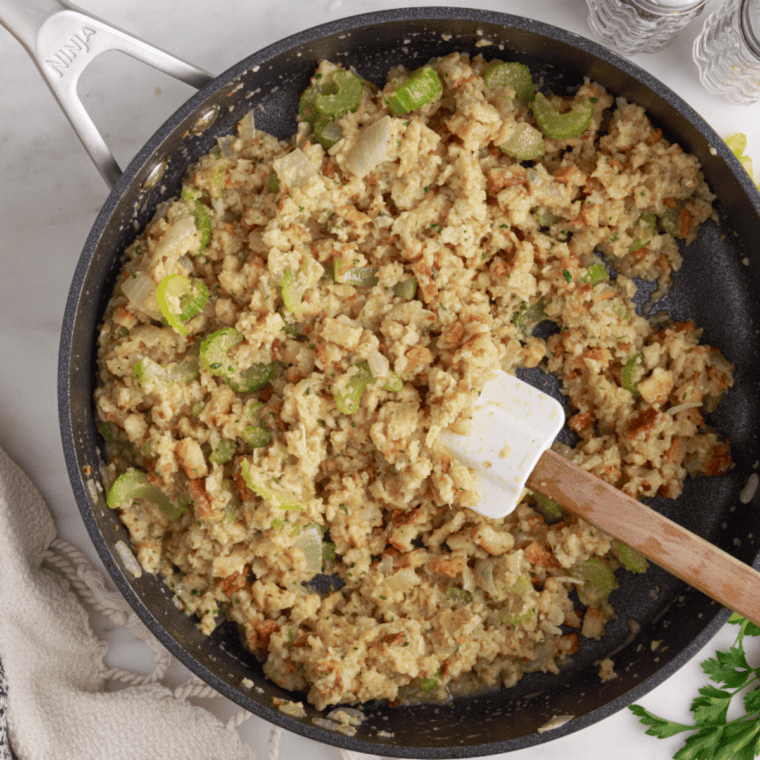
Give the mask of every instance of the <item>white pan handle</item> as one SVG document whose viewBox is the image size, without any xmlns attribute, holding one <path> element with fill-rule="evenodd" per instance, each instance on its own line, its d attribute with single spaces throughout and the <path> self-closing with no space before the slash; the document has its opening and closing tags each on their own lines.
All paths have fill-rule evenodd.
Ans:
<svg viewBox="0 0 760 760">
<path fill-rule="evenodd" d="M 214 79 L 211 74 L 190 64 L 123 31 L 62 0 L 1 0 L 0 5 L 0 23 L 10 31 L 28 51 L 107 184 L 112 188 L 122 173 L 110 150 L 78 97 L 77 86 L 80 75 L 96 56 L 106 51 L 115 50 L 120 51 L 198 89 Z"/>
</svg>

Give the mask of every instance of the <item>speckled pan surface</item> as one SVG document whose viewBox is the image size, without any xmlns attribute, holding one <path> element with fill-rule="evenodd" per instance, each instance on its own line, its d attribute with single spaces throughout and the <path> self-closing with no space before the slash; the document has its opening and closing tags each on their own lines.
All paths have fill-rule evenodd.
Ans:
<svg viewBox="0 0 760 760">
<path fill-rule="evenodd" d="M 120 590 L 151 630 L 183 663 L 226 696 L 264 718 L 316 740 L 367 753 L 414 758 L 474 757 L 511 751 L 577 731 L 630 704 L 665 679 L 700 649 L 725 621 L 728 612 L 654 566 L 643 577 L 625 574 L 611 600 L 619 613 L 602 642 L 583 641 L 571 665 L 558 676 L 531 674 L 511 690 L 458 699 L 450 705 L 395 708 L 382 704 L 365 706 L 366 719 L 353 738 L 314 725 L 315 711 L 309 708 L 304 719 L 291 718 L 274 709 L 271 698 L 292 696 L 263 678 L 258 662 L 241 648 L 235 628 L 223 626 L 207 640 L 191 620 L 178 611 L 160 580 L 146 574 L 137 579 L 124 569 L 112 546 L 126 535 L 89 482 L 99 467 L 98 439 L 93 416 L 96 329 L 115 279 L 120 253 L 150 218 L 159 202 L 177 193 L 186 167 L 210 148 L 218 136 L 232 132 L 236 121 L 253 107 L 257 126 L 283 138 L 293 134 L 297 100 L 318 60 L 328 58 L 356 68 L 366 78 L 381 83 L 388 67 L 402 63 L 413 69 L 431 57 L 459 50 L 526 63 L 549 90 L 571 92 L 587 75 L 612 91 L 644 106 L 664 133 L 697 155 L 718 198 L 719 224 L 708 223 L 689 250 L 672 291 L 660 304 L 675 319 L 694 318 L 705 330 L 705 341 L 717 346 L 736 367 L 736 383 L 710 421 L 731 439 L 737 467 L 727 476 L 689 482 L 678 501 L 652 500 L 661 512 L 749 563 L 758 561 L 759 511 L 739 502 L 738 495 L 760 457 L 756 433 L 760 416 L 760 299 L 756 298 L 760 276 L 760 261 L 752 243 L 760 239 L 760 196 L 733 156 L 712 129 L 670 90 L 642 70 L 591 41 L 544 24 L 504 14 L 466 9 L 427 7 L 351 17 L 300 33 L 254 54 L 228 70 L 179 109 L 150 140 L 126 170 L 99 215 L 81 257 L 68 300 L 60 348 L 59 391 L 60 422 L 71 482 L 90 535 Z M 602 685 L 597 675 L 599 659 L 614 658 L 619 677 Z M 216 121 L 198 136 L 188 131 L 200 116 L 218 105 Z M 143 186 L 152 169 L 168 159 L 162 179 L 149 190 Z M 574 717 L 559 728 L 537 733 L 550 719 L 567 715 Z"/>
</svg>

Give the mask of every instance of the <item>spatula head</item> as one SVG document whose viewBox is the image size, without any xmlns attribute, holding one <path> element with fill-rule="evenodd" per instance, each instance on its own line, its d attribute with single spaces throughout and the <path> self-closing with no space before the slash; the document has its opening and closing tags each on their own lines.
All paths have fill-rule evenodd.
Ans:
<svg viewBox="0 0 760 760">
<path fill-rule="evenodd" d="M 528 477 L 543 452 L 550 446 L 565 423 L 564 409 L 557 400 L 506 372 L 498 371 L 493 379 L 486 383 L 477 403 L 473 419 L 472 432 L 466 436 L 444 431 L 440 438 L 453 457 L 474 470 L 481 500 L 474 510 L 489 518 L 500 518 L 511 512 L 516 506 Z"/>
</svg>

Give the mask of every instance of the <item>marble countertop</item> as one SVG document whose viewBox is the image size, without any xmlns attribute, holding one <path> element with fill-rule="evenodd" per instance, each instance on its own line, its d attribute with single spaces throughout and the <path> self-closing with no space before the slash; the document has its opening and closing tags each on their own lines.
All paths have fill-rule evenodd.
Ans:
<svg viewBox="0 0 760 760">
<path fill-rule="evenodd" d="M 11 35 L 0 27 L 0 173 L 3 178 L 0 213 L 0 444 L 37 484 L 52 509 L 61 537 L 79 546 L 99 567 L 100 563 L 82 523 L 67 477 L 59 434 L 56 389 L 57 357 L 60 325 L 70 282 L 85 239 L 109 192 L 26 53 Z M 257 49 L 311 26 L 354 14 L 401 7 L 390 0 L 181 0 L 157 0 L 149 5 L 139 0 L 79 0 L 83 8 L 216 74 Z M 120 54 L 106 53 L 87 69 L 78 87 L 83 101 L 121 165 L 125 166 L 151 134 L 193 92 L 190 88 Z M 708 120 L 722 137 L 740 130 L 748 134 L 750 152 L 760 164 L 760 105 L 738 106 L 708 94 L 700 85 L 691 56 L 691 44 L 717 0 L 709 0 L 707 10 L 669 48 L 655 55 L 636 55 L 633 60 L 666 83 Z M 636 718 L 627 709 L 582 731 L 539 746 L 509 754 L 510 760 L 543 760 L 560 756 L 602 760 L 640 760 L 671 757 L 683 745 L 680 736 L 660 741 L 647 736 Z M 735 628 L 723 628 L 696 658 L 640 701 L 649 709 L 676 720 L 690 722 L 689 706 L 699 687 L 707 683 L 698 662 L 734 641 Z M 586 0 L 459 0 L 458 5 L 496 10 L 541 20 L 588 37 Z M 152 669 L 148 647 L 94 615 L 91 624 L 111 644 L 106 661 L 113 666 Z M 313 760 L 338 758 L 337 750 L 288 733 L 283 739 L 281 757 L 307 756 Z M 267 725 L 254 716 L 240 731 L 263 757 Z M 179 684 L 188 675 L 184 667 L 175 662 L 166 679 Z M 213 708 L 224 716 L 232 710 L 231 703 Z M 417 0 L 419 6 L 442 4 Z"/>
</svg>

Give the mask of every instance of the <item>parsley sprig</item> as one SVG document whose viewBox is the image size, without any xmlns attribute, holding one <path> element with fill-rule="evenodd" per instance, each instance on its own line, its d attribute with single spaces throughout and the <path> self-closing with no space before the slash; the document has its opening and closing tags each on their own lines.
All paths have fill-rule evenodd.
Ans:
<svg viewBox="0 0 760 760">
<path fill-rule="evenodd" d="M 723 688 L 709 685 L 699 689 L 699 696 L 692 701 L 691 710 L 694 716 L 694 724 L 681 724 L 655 716 L 640 705 L 633 705 L 628 708 L 648 727 L 646 734 L 660 738 L 668 738 L 682 732 L 696 731 L 674 756 L 674 760 L 752 760 L 760 751 L 760 667 L 754 669 L 748 664 L 743 644 L 744 635 L 760 636 L 760 627 L 734 613 L 727 622 L 740 625 L 735 644 L 726 651 L 716 651 L 716 658 L 710 658 L 701 664 L 704 671 L 714 683 L 720 684 Z M 745 714 L 732 721 L 727 721 L 727 714 L 732 698 L 744 691 Z"/>
</svg>

